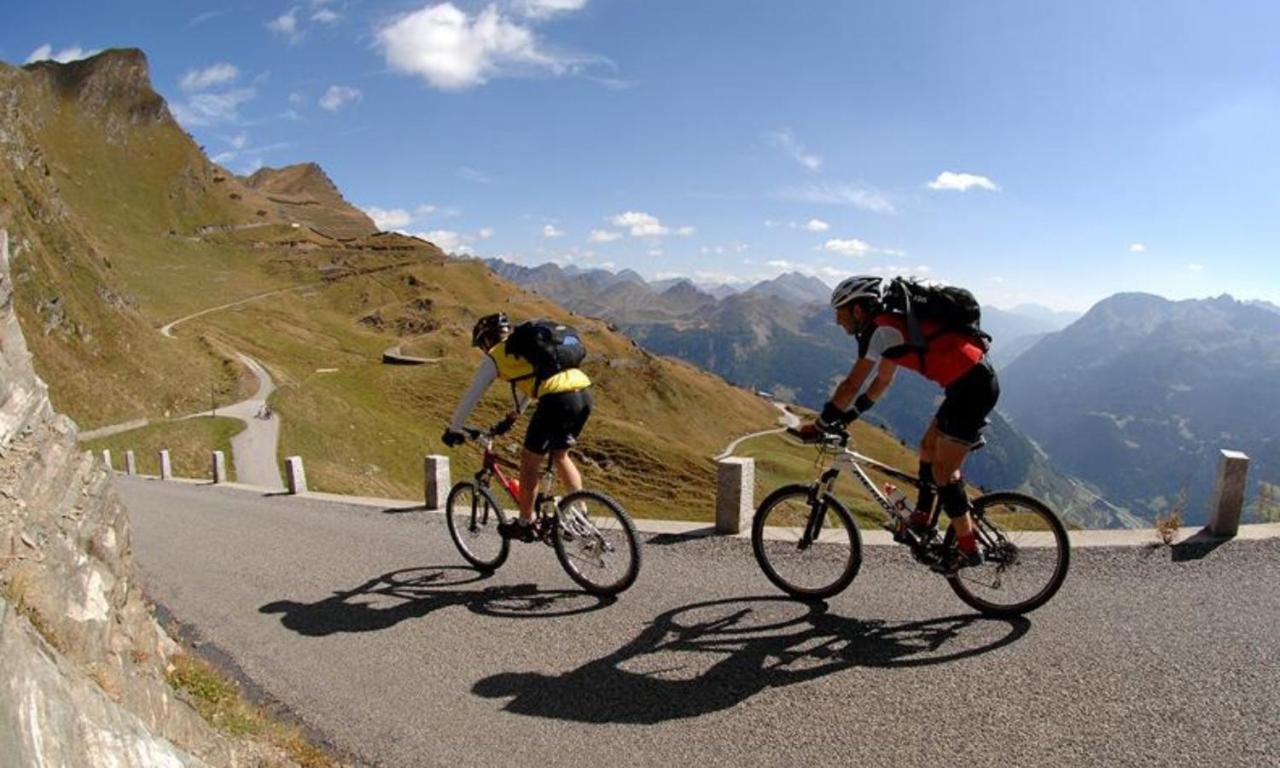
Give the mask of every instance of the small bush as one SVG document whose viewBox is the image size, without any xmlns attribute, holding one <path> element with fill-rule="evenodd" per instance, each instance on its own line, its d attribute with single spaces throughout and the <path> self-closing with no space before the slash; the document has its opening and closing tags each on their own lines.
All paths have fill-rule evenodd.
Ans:
<svg viewBox="0 0 1280 768">
<path fill-rule="evenodd" d="M 1184 483 L 1179 492 L 1178 498 L 1168 512 L 1157 516 L 1154 521 L 1155 530 L 1161 544 L 1165 546 L 1170 546 L 1176 537 L 1177 533 L 1183 522 L 1183 514 L 1187 500 L 1187 487 Z"/>
</svg>

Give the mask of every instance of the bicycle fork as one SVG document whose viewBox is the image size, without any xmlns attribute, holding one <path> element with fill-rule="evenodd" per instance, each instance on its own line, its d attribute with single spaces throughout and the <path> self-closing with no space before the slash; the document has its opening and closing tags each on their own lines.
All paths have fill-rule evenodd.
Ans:
<svg viewBox="0 0 1280 768">
<path fill-rule="evenodd" d="M 824 512 L 825 508 L 824 499 L 832 490 L 839 473 L 838 469 L 833 468 L 826 471 L 818 482 L 810 487 L 810 496 L 809 500 L 810 512 L 805 530 L 798 544 L 798 549 L 802 551 L 807 549 L 815 542 L 819 540 L 825 516 Z"/>
</svg>

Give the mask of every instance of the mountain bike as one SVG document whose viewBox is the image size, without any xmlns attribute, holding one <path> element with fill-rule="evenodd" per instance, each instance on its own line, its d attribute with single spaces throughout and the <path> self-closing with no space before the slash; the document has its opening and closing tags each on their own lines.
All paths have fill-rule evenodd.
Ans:
<svg viewBox="0 0 1280 768">
<path fill-rule="evenodd" d="M 841 471 L 848 471 L 885 513 L 881 525 L 921 563 L 936 568 L 945 562 L 955 544 L 951 527 L 940 534 L 937 525 L 941 507 L 936 501 L 929 513 L 929 526 L 919 534 L 904 521 L 909 510 L 899 508 L 870 480 L 865 465 L 899 482 L 919 489 L 918 478 L 851 450 L 849 434 L 830 434 L 817 441 L 819 476 L 815 483 L 782 486 L 763 500 L 753 518 L 752 535 L 753 552 L 764 574 L 777 587 L 795 598 L 821 600 L 839 593 L 851 583 L 862 564 L 861 537 L 848 508 L 832 493 Z M 1069 542 L 1065 527 L 1050 506 L 1030 496 L 1014 492 L 995 492 L 973 499 L 970 513 L 983 564 L 945 575 L 951 588 L 962 601 L 986 615 L 1004 617 L 1020 615 L 1045 604 L 1061 587 L 1069 567 Z M 790 435 L 805 439 L 796 429 L 787 429 Z"/>
<path fill-rule="evenodd" d="M 618 503 L 605 494 L 587 490 L 574 491 L 562 497 L 550 493 L 556 479 L 549 454 L 540 479 L 534 506 L 538 539 L 553 548 L 561 565 L 572 579 L 589 593 L 600 595 L 616 595 L 632 585 L 640 571 L 641 555 L 637 535 L 631 519 Z M 517 509 L 520 487 L 518 478 L 503 475 L 503 467 L 518 471 L 518 464 L 494 452 L 495 434 L 467 428 L 463 433 L 483 448 L 483 461 L 473 480 L 459 482 L 451 488 L 445 506 L 447 526 L 452 539 L 464 559 L 480 570 L 490 572 L 500 567 L 508 557 L 511 541 L 499 532 L 498 526 L 509 518 L 490 488 L 494 478 Z"/>
</svg>

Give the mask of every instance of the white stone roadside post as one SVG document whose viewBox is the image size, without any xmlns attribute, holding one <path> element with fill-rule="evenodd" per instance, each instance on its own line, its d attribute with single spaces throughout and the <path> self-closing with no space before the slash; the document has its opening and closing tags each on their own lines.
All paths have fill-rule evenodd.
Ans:
<svg viewBox="0 0 1280 768">
<path fill-rule="evenodd" d="M 112 463 L 112 457 L 110 449 L 103 449 L 101 452 L 102 459 L 109 472 L 113 472 L 114 470 Z"/>
<path fill-rule="evenodd" d="M 1209 532 L 1217 536 L 1231 537 L 1237 534 L 1244 501 L 1249 461 L 1249 457 L 1240 451 L 1220 450 L 1221 459 L 1210 510 Z"/>
<path fill-rule="evenodd" d="M 450 468 L 450 461 L 448 456 L 440 455 L 427 455 L 424 460 L 425 483 L 424 481 L 425 507 L 432 510 L 440 510 L 444 508 L 451 485 Z"/>
<path fill-rule="evenodd" d="M 286 464 L 287 486 L 289 494 L 295 495 L 307 492 L 307 486 L 302 458 L 299 456 L 286 457 Z"/>
<path fill-rule="evenodd" d="M 135 454 L 133 450 L 127 450 L 125 455 L 126 465 L 126 474 L 132 476 L 137 474 Z"/>
<path fill-rule="evenodd" d="M 717 461 L 716 527 L 716 532 L 720 534 L 736 534 L 749 527 L 754 510 L 754 460 L 750 458 L 731 457 Z"/>
<path fill-rule="evenodd" d="M 227 482 L 227 474 L 225 453 L 222 451 L 212 451 L 212 479 L 213 483 L 218 484 Z"/>
<path fill-rule="evenodd" d="M 159 451 L 160 469 L 160 476 L 162 480 L 172 480 L 172 470 L 170 456 L 169 450 L 165 449 Z"/>
</svg>

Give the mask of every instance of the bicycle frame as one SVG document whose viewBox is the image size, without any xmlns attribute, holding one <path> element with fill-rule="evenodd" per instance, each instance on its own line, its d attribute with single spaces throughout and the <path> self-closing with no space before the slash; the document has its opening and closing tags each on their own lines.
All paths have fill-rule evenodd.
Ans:
<svg viewBox="0 0 1280 768">
<path fill-rule="evenodd" d="M 819 448 L 826 455 L 835 454 L 832 463 L 822 474 L 814 487 L 814 501 L 824 495 L 833 495 L 834 485 L 842 471 L 846 471 L 858 481 L 869 497 L 880 506 L 886 517 L 882 525 L 889 529 L 898 516 L 893 504 L 877 486 L 863 467 L 868 466 L 894 479 L 918 488 L 919 481 L 917 477 L 848 448 L 847 438 L 826 440 Z M 821 533 L 823 514 L 812 514 L 801 542 L 802 547 L 817 541 Z M 930 528 L 937 524 L 938 510 L 936 504 L 930 511 Z"/>
<path fill-rule="evenodd" d="M 517 478 L 506 476 L 502 471 L 503 466 L 518 473 L 521 465 L 497 454 L 493 449 L 493 439 L 490 435 L 479 438 L 483 449 L 482 468 L 473 475 L 478 485 L 488 488 L 490 476 L 496 477 L 500 485 L 517 508 L 519 507 L 519 486 Z M 540 487 L 538 492 L 535 496 L 534 511 L 540 510 L 545 502 L 553 497 L 542 492 Z M 553 471 L 548 456 L 548 463 L 544 468 L 539 482 Z"/>
</svg>

